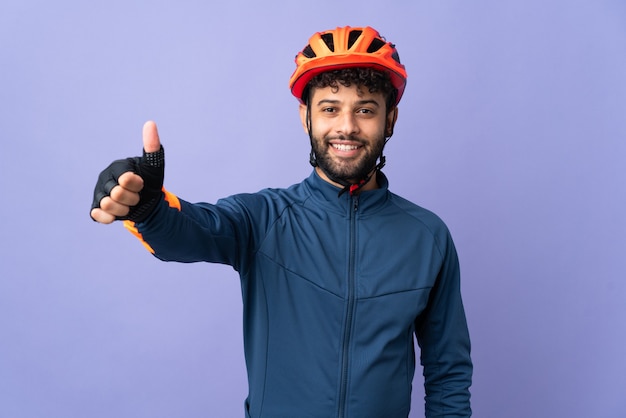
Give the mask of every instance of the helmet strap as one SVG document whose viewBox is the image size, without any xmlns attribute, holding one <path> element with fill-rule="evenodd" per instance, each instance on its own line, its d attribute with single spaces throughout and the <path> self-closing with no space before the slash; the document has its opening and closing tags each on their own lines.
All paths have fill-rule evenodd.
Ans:
<svg viewBox="0 0 626 418">
<path fill-rule="evenodd" d="M 309 163 L 314 167 L 317 167 L 318 165 L 315 154 L 313 144 L 312 125 L 310 107 L 310 103 L 307 99 L 306 112 L 306 117 L 307 131 L 309 136 L 311 148 L 309 159 Z"/>
</svg>

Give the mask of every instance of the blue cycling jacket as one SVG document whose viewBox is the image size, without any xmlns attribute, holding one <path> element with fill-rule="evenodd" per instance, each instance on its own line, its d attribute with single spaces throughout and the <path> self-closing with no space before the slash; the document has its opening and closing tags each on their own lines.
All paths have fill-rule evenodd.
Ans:
<svg viewBox="0 0 626 418">
<path fill-rule="evenodd" d="M 240 194 L 218 201 L 215 205 L 204 203 L 191 204 L 165 192 L 163 201 L 144 223 L 127 225 L 160 260 L 191 262 L 204 261 L 229 264 L 240 273 L 244 311 L 244 341 L 250 393 L 245 403 L 246 418 L 406 418 L 409 412 L 415 364 L 413 336 L 417 336 L 425 381 L 427 417 L 469 417 L 472 368 L 469 337 L 460 291 L 458 258 L 448 229 L 436 215 L 390 192 L 385 175 L 378 174 L 379 188 L 352 196 L 347 193 L 338 197 L 338 188 L 321 179 L 314 170 L 309 178 L 287 189 L 268 189 L 252 194 Z"/>
</svg>

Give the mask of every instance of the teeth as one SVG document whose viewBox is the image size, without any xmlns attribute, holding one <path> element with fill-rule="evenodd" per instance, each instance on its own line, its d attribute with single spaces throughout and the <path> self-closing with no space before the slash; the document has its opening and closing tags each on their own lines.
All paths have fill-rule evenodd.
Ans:
<svg viewBox="0 0 626 418">
<path fill-rule="evenodd" d="M 336 149 L 342 151 L 347 151 L 354 150 L 358 149 L 358 146 L 354 145 L 338 144 L 330 144 Z"/>
</svg>

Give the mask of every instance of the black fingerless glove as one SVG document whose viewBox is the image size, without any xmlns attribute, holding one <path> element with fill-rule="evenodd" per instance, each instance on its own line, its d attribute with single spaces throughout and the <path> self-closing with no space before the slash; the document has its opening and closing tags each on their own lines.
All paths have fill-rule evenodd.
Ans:
<svg viewBox="0 0 626 418">
<path fill-rule="evenodd" d="M 100 208 L 100 202 L 104 197 L 109 196 L 112 189 L 118 185 L 118 178 L 124 173 L 130 171 L 142 177 L 144 184 L 143 189 L 139 192 L 140 200 L 137 205 L 130 207 L 129 213 L 126 216 L 116 217 L 116 220 L 129 220 L 135 222 L 141 222 L 149 216 L 159 202 L 162 197 L 162 190 L 164 178 L 164 150 L 162 146 L 159 151 L 150 153 L 143 152 L 143 156 L 117 160 L 112 163 L 104 170 L 100 174 L 94 190 L 94 196 L 91 209 Z"/>
</svg>

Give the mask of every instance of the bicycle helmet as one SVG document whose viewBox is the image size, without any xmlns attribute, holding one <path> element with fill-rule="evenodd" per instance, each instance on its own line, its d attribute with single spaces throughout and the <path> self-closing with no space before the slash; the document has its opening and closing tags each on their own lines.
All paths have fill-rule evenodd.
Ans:
<svg viewBox="0 0 626 418">
<path fill-rule="evenodd" d="M 308 82 L 315 76 L 320 73 L 331 70 L 354 67 L 368 67 L 389 72 L 392 84 L 397 90 L 397 94 L 395 104 L 397 105 L 401 98 L 405 88 L 407 75 L 404 65 L 400 63 L 399 56 L 394 44 L 388 42 L 374 29 L 370 27 L 354 27 L 348 26 L 314 34 L 309 40 L 308 45 L 295 56 L 296 69 L 292 75 L 289 84 L 293 95 L 301 102 Z"/>
</svg>

